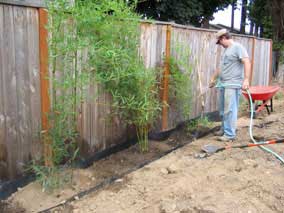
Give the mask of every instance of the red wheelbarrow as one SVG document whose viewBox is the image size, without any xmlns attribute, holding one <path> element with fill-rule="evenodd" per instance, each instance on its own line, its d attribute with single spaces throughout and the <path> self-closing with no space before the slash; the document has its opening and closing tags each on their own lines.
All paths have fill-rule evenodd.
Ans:
<svg viewBox="0 0 284 213">
<path fill-rule="evenodd" d="M 252 101 L 254 105 L 254 117 L 257 115 L 255 114 L 261 111 L 262 111 L 265 107 L 269 115 L 271 111 L 272 113 L 273 111 L 273 102 L 272 100 L 274 95 L 279 91 L 280 87 L 278 86 L 252 86 L 248 88 L 251 95 Z M 249 100 L 249 97 L 246 91 L 243 90 L 242 93 L 243 94 L 245 98 Z M 261 103 L 263 104 L 258 104 L 259 101 L 263 102 Z M 270 101 L 270 105 L 269 103 Z"/>
</svg>

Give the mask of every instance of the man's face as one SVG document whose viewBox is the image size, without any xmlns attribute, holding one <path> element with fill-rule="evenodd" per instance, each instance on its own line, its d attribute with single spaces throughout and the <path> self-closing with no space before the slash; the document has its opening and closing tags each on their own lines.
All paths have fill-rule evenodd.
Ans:
<svg viewBox="0 0 284 213">
<path fill-rule="evenodd" d="M 224 38 L 226 37 L 222 36 L 218 38 L 218 44 L 225 48 L 228 46 L 226 41 L 228 40 Z"/>
</svg>

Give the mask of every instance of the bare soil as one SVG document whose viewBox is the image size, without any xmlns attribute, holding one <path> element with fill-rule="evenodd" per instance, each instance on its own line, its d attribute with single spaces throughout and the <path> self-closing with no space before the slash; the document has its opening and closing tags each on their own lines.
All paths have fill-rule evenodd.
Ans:
<svg viewBox="0 0 284 213">
<path fill-rule="evenodd" d="M 112 183 L 82 197 L 76 197 L 75 200 L 57 208 L 51 210 L 51 212 L 80 212 L 84 213 L 93 212 L 99 213 L 108 212 L 150 212 L 165 213 L 178 212 L 182 213 L 191 212 L 274 212 L 284 212 L 284 167 L 274 156 L 257 147 L 242 149 L 232 149 L 217 153 L 204 158 L 200 151 L 203 146 L 209 144 L 220 146 L 229 145 L 218 141 L 212 133 L 189 144 L 193 137 L 183 130 L 174 133 L 168 140 L 162 142 L 150 141 L 150 152 L 142 155 L 138 150 L 137 146 L 133 146 L 128 149 L 97 162 L 92 166 L 86 169 L 74 169 L 73 183 L 52 193 L 42 192 L 40 185 L 35 182 L 21 189 L 10 197 L 5 203 L 6 209 L 14 207 L 14 212 L 37 212 L 56 205 L 79 192 L 92 188 L 108 178 L 118 176 L 140 164 L 156 159 L 165 152 L 180 144 L 188 144 L 149 164 L 120 178 Z M 283 99 L 274 101 L 274 112 L 269 115 L 264 109 L 254 121 L 253 133 L 256 138 L 261 138 L 266 140 L 284 138 L 284 112 Z M 250 142 L 248 127 L 250 122 L 245 111 L 238 120 L 238 136 L 234 144 L 245 144 Z M 284 143 L 266 146 L 284 158 Z M 215 126 L 221 125 L 216 121 Z"/>
</svg>

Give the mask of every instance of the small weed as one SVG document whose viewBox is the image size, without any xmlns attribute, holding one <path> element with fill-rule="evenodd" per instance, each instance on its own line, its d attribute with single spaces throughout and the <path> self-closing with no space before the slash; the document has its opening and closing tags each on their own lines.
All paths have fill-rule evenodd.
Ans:
<svg viewBox="0 0 284 213">
<path fill-rule="evenodd" d="M 190 120 L 186 125 L 186 130 L 188 133 L 192 133 L 192 132 L 196 131 L 198 124 L 198 123 L 197 119 L 192 119 L 194 120 Z"/>
<path fill-rule="evenodd" d="M 213 122 L 209 121 L 208 117 L 206 116 L 204 117 L 200 117 L 197 122 L 198 124 L 198 126 L 207 127 L 211 128 L 213 126 Z"/>
<path fill-rule="evenodd" d="M 212 128 L 213 126 L 213 122 L 209 121 L 208 117 L 206 115 L 205 117 L 201 117 L 197 119 L 190 120 L 187 124 L 186 127 L 186 131 L 191 134 L 192 133 L 198 130 L 198 128 L 204 128 L 204 127 L 208 128 Z"/>
<path fill-rule="evenodd" d="M 284 96 L 282 89 L 281 91 L 277 92 L 275 96 L 273 97 L 277 100 L 283 100 Z"/>
<path fill-rule="evenodd" d="M 38 164 L 33 162 L 31 166 L 30 165 L 31 170 L 35 173 L 36 177 L 36 179 L 42 186 L 42 191 L 45 192 L 51 192 L 56 189 L 60 188 L 66 184 L 72 182 L 72 174 L 66 174 L 68 173 L 62 171 L 62 168 L 53 166 L 54 167 L 49 167 L 41 165 Z"/>
</svg>

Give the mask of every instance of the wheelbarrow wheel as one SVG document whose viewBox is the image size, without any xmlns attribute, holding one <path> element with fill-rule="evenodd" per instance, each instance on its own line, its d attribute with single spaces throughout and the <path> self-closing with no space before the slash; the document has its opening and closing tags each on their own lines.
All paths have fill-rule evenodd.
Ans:
<svg viewBox="0 0 284 213">
<path fill-rule="evenodd" d="M 257 102 L 256 103 L 255 101 L 254 106 L 253 119 L 257 118 L 256 117 L 256 112 L 259 106 Z M 250 116 L 251 116 L 251 115 L 250 114 Z"/>
<path fill-rule="evenodd" d="M 253 119 L 257 118 L 256 117 L 256 112 L 258 108 L 258 104 L 257 103 L 253 103 L 254 108 L 253 106 L 254 109 L 253 114 Z M 252 114 L 251 110 L 249 110 L 248 116 L 250 119 L 251 116 L 251 112 Z M 250 104 L 249 107 L 250 109 Z"/>
<path fill-rule="evenodd" d="M 253 115 L 253 119 L 256 119 L 257 115 L 256 117 L 256 112 L 254 110 Z M 248 115 L 249 119 L 251 116 L 251 112 L 249 112 Z"/>
</svg>

